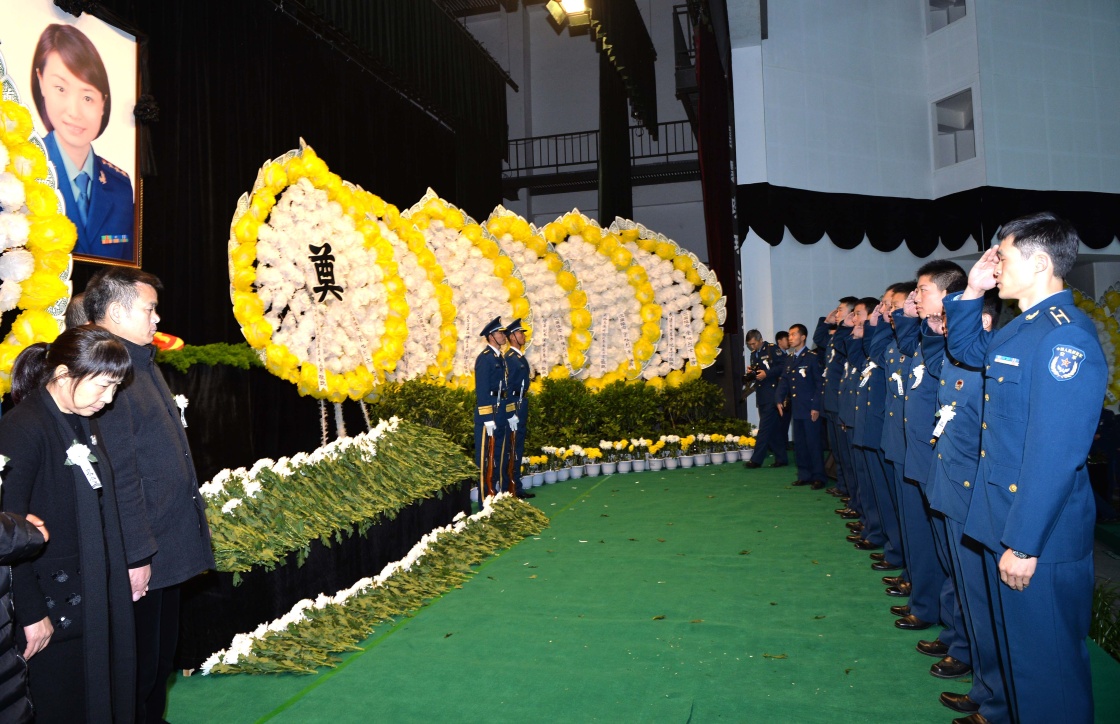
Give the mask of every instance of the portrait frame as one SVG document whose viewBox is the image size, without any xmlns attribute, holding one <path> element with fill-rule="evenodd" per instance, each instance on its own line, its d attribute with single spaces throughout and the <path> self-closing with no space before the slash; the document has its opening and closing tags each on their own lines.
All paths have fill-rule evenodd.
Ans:
<svg viewBox="0 0 1120 724">
<path fill-rule="evenodd" d="M 4 49 L 9 75 L 14 79 L 21 98 L 30 107 L 36 132 L 43 138 L 68 217 L 78 230 L 78 240 L 71 255 L 79 262 L 140 267 L 142 262 L 143 183 L 140 174 L 140 133 L 133 112 L 140 94 L 140 39 L 132 30 L 85 11 L 78 18 L 57 7 L 52 0 L 0 0 L 0 46 Z M 50 113 L 59 116 L 51 123 Z M 101 114 L 95 114 L 100 101 Z"/>
</svg>

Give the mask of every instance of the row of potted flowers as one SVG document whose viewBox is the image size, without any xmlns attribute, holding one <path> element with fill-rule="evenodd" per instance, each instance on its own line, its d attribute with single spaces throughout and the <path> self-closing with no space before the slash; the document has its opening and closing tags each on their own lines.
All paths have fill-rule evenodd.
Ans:
<svg viewBox="0 0 1120 724">
<path fill-rule="evenodd" d="M 700 434 L 684 436 L 661 436 L 657 442 L 643 438 L 615 441 L 601 440 L 598 447 L 541 447 L 542 455 L 523 457 L 522 484 L 527 488 L 581 477 L 622 473 L 669 470 L 750 460 L 756 440 L 749 436 Z"/>
</svg>

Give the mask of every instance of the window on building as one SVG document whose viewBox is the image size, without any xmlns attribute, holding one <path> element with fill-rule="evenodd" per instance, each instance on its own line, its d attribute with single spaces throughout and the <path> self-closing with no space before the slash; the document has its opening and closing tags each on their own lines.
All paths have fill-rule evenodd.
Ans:
<svg viewBox="0 0 1120 724">
<path fill-rule="evenodd" d="M 966 0 L 926 0 L 928 9 L 928 33 L 932 33 L 966 16 L 967 12 Z"/>
<path fill-rule="evenodd" d="M 976 157 L 976 149 L 973 99 L 971 89 L 967 89 L 934 103 L 934 119 L 936 125 L 933 138 L 934 148 L 934 168 L 941 168 Z"/>
</svg>

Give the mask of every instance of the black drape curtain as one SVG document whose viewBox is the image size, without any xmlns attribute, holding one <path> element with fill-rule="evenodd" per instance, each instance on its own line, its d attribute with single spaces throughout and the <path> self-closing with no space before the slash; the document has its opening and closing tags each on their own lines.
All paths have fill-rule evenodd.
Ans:
<svg viewBox="0 0 1120 724">
<path fill-rule="evenodd" d="M 160 120 L 151 126 L 151 147 L 159 173 L 143 180 L 143 267 L 159 276 L 166 286 L 160 302 L 161 328 L 194 344 L 243 341 L 230 307 L 227 252 L 230 224 L 238 197 L 251 189 L 258 169 L 267 160 L 297 147 L 302 136 L 337 174 L 403 208 L 413 204 L 430 185 L 454 201 L 458 163 L 456 133 L 382 83 L 267 0 L 198 0 L 188 3 L 111 0 L 103 5 L 147 36 L 150 89 L 160 107 Z M 82 289 L 96 266 L 77 263 L 74 276 L 76 291 Z M 486 211 L 501 201 L 497 192 Z"/>
<path fill-rule="evenodd" d="M 598 202 L 600 224 L 605 228 L 615 221 L 616 217 L 628 219 L 633 217 L 633 189 L 631 175 L 630 129 L 626 88 L 618 72 L 603 50 L 599 50 L 599 129 Z"/>
<path fill-rule="evenodd" d="M 1023 215 L 1044 210 L 1052 211 L 1070 220 L 1088 247 L 1098 249 L 1108 246 L 1120 233 L 1120 195 L 1088 192 L 1027 190 L 993 187 L 972 189 L 933 200 L 898 198 L 818 192 L 759 183 L 737 186 L 737 209 L 741 238 L 751 229 L 770 245 L 780 244 L 787 230 L 801 244 L 814 244 L 827 234 L 832 243 L 844 249 L 856 248 L 866 237 L 875 250 L 890 252 L 904 245 L 919 258 L 932 254 L 940 242 L 951 251 L 963 249 L 970 236 L 982 247 L 991 240 L 1001 224 Z"/>
</svg>

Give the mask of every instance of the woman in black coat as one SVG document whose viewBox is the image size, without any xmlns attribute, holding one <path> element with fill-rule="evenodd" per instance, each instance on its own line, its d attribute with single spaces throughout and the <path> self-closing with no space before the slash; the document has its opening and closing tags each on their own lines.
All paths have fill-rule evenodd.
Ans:
<svg viewBox="0 0 1120 724">
<path fill-rule="evenodd" d="M 128 351 L 107 331 L 91 325 L 65 331 L 51 344 L 34 344 L 19 354 L 12 371 L 12 394 L 17 406 L 0 419 L 0 454 L 10 458 L 4 473 L 2 507 L 19 515 L 35 510 L 50 528 L 51 538 L 39 558 L 12 566 L 12 589 L 18 634 L 28 666 L 31 699 L 37 722 L 133 722 L 134 716 L 135 664 L 132 599 L 110 466 L 99 440 L 95 414 L 111 401 L 119 384 L 131 373 Z"/>
<path fill-rule="evenodd" d="M 0 567 L 0 616 L 0 724 L 28 722 L 32 720 L 32 708 L 28 696 L 26 666 L 15 647 L 13 607 L 11 597 L 11 572 L 8 564 L 28 559 L 38 553 L 48 538 L 47 530 L 40 519 L 33 515 L 22 517 L 14 514 L 0 513 Z M 3 461 L 0 457 L 0 468 Z"/>
</svg>

